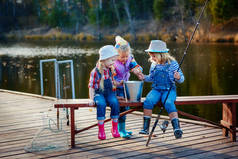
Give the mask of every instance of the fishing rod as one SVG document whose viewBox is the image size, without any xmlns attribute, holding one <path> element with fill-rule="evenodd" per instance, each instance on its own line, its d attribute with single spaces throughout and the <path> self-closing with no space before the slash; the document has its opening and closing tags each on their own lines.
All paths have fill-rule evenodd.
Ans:
<svg viewBox="0 0 238 159">
<path fill-rule="evenodd" d="M 205 9 L 207 4 L 208 0 L 206 0 L 201 12 L 196 24 L 193 32 L 191 37 L 190 38 L 189 42 L 188 42 L 186 47 L 182 58 L 179 64 L 179 66 L 177 70 L 177 72 L 178 72 L 184 60 L 187 53 L 187 51 L 192 40 L 197 29 L 199 25 L 200 20 Z M 162 106 L 159 112 L 155 122 L 149 136 L 147 141 L 146 145 L 147 147 L 150 141 L 156 126 L 157 126 L 158 122 L 160 118 L 160 115 L 166 102 L 170 92 L 172 88 L 172 86 L 170 86 L 170 87 L 167 94 Z"/>
</svg>

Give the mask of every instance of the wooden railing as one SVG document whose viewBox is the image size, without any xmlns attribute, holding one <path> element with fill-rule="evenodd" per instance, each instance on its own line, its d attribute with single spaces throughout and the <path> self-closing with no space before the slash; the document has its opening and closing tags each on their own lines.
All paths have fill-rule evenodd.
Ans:
<svg viewBox="0 0 238 159">
<path fill-rule="evenodd" d="M 222 104 L 223 109 L 222 114 L 222 119 L 220 123 L 216 123 L 196 116 L 183 112 L 178 110 L 179 115 L 180 114 L 196 120 L 207 122 L 222 128 L 223 134 L 225 136 L 230 136 L 231 141 L 236 141 L 236 103 L 238 103 L 238 95 L 215 95 L 213 96 L 189 96 L 177 97 L 175 103 L 177 105 L 183 105 L 204 104 Z M 76 134 L 89 129 L 93 127 L 97 126 L 97 124 L 92 125 L 80 130 L 76 130 L 75 127 L 75 110 L 81 107 L 95 107 L 95 105 L 91 106 L 89 106 L 89 99 L 61 99 L 56 101 L 54 105 L 55 108 L 70 108 L 70 112 L 71 140 L 71 147 L 75 147 L 75 136 Z M 137 108 L 142 108 L 143 104 L 144 98 L 142 98 L 141 102 L 130 102 L 120 101 L 120 106 L 129 106 Z M 127 111 L 120 114 L 120 116 L 130 113 L 138 109 L 131 109 Z M 111 121 L 110 120 L 110 119 L 106 119 L 105 122 Z M 59 116 L 59 111 L 57 111 L 57 116 Z M 160 105 L 159 102 L 158 105 Z"/>
</svg>

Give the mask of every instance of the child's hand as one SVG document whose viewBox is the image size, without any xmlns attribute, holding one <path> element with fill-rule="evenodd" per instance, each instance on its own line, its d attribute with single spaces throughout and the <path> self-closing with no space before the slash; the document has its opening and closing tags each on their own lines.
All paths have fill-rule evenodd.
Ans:
<svg viewBox="0 0 238 159">
<path fill-rule="evenodd" d="M 90 100 L 88 104 L 90 106 L 96 105 L 95 104 L 94 100 Z"/>
<path fill-rule="evenodd" d="M 123 80 L 119 81 L 121 82 L 114 81 L 113 83 L 115 86 L 119 86 L 123 85 Z"/>
<path fill-rule="evenodd" d="M 174 78 L 178 80 L 180 79 L 180 75 L 179 72 L 175 71 L 174 74 Z"/>
<path fill-rule="evenodd" d="M 145 79 L 144 78 L 144 76 L 140 68 L 139 67 L 135 67 L 137 68 L 132 69 L 132 72 L 141 80 Z"/>
<path fill-rule="evenodd" d="M 140 80 L 144 80 L 144 78 L 145 78 L 143 73 L 142 72 L 137 75 L 137 76 L 139 79 Z"/>
<path fill-rule="evenodd" d="M 123 85 L 124 81 L 125 80 L 121 80 L 119 83 L 119 85 Z"/>
<path fill-rule="evenodd" d="M 121 102 L 126 102 L 127 101 L 124 97 L 120 96 L 117 96 L 118 101 Z"/>
<path fill-rule="evenodd" d="M 117 96 L 117 99 L 120 101 L 124 101 L 125 99 L 125 98 L 121 96 Z"/>
</svg>

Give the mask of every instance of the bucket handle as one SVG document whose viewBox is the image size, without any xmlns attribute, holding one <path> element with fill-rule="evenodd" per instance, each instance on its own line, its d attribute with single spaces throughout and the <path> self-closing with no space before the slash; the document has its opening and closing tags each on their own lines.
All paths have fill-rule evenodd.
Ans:
<svg viewBox="0 0 238 159">
<path fill-rule="evenodd" d="M 126 102 L 128 102 L 127 97 L 125 85 L 125 81 L 123 81 L 123 87 L 125 96 Z"/>
</svg>

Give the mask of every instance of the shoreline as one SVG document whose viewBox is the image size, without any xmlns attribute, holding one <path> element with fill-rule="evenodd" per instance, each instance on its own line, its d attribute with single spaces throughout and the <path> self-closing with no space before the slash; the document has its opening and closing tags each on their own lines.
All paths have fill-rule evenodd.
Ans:
<svg viewBox="0 0 238 159">
<path fill-rule="evenodd" d="M 155 21 L 139 21 L 134 23 L 134 31 L 127 25 L 123 25 L 115 27 L 108 27 L 98 28 L 93 25 L 88 25 L 82 26 L 80 30 L 76 34 L 72 29 L 66 28 L 62 29 L 56 28 L 51 28 L 47 26 L 43 26 L 29 29 L 15 30 L 11 31 L 8 33 L 2 33 L 0 36 L 0 42 L 3 41 L 3 42 L 14 41 L 16 42 L 21 41 L 27 42 L 36 41 L 60 41 L 89 42 L 109 42 L 114 41 L 115 36 L 119 35 L 131 42 L 142 43 L 147 43 L 151 40 L 158 39 L 168 42 L 172 42 L 183 43 L 188 41 L 194 30 L 194 25 L 190 24 L 186 24 L 182 27 L 178 24 L 173 22 L 164 24 L 161 24 Z M 238 18 L 234 18 L 226 23 L 218 25 L 213 25 L 206 21 L 200 24 L 193 37 L 193 42 L 200 43 L 238 43 Z"/>
<path fill-rule="evenodd" d="M 76 35 L 61 33 L 56 33 L 58 34 L 40 35 L 27 35 L 21 36 L 14 34 L 9 34 L 0 38 L 0 43 L 3 42 L 38 42 L 36 41 L 53 42 L 69 41 L 74 42 L 109 42 L 114 41 L 114 39 L 116 35 L 109 35 L 101 36 L 99 37 L 91 34 L 85 33 L 76 34 Z M 200 43 L 233 43 L 237 44 L 238 42 L 238 33 L 210 33 L 205 35 L 200 33 L 196 33 L 193 38 L 193 42 Z M 171 35 L 167 33 L 161 36 L 160 35 L 142 34 L 133 35 L 129 33 L 125 35 L 122 35 L 122 37 L 129 41 L 140 43 L 146 43 L 151 41 L 149 40 L 160 39 L 167 42 L 173 42 L 182 43 L 186 42 L 184 37 L 176 35 Z M 190 38 L 188 35 L 187 39 Z"/>
</svg>

